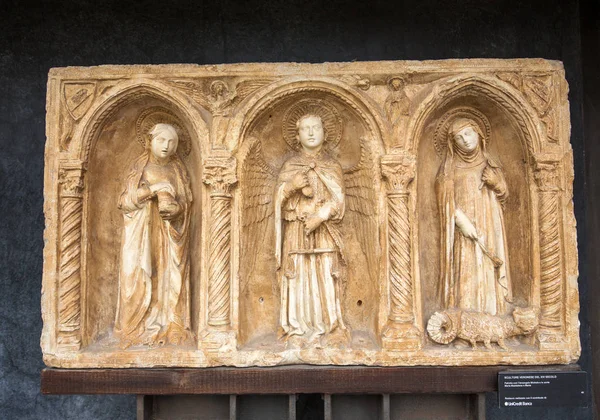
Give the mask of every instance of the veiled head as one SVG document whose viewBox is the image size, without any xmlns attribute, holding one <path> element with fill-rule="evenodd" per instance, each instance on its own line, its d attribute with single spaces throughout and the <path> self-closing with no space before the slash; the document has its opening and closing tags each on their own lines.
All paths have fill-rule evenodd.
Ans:
<svg viewBox="0 0 600 420">
<path fill-rule="evenodd" d="M 478 148 L 483 137 L 481 129 L 475 121 L 469 118 L 458 118 L 453 121 L 449 128 L 449 138 L 458 149 L 464 153 L 469 153 L 473 152 Z"/>
</svg>

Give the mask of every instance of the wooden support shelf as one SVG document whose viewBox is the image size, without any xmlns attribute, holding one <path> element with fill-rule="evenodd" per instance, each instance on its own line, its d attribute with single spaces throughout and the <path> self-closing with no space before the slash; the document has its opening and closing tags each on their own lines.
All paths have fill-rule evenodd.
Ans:
<svg viewBox="0 0 600 420">
<path fill-rule="evenodd" d="M 301 394 L 310 393 L 333 394 L 422 394 L 427 393 L 472 394 L 497 391 L 497 374 L 502 371 L 569 371 L 580 370 L 579 365 L 552 365 L 548 366 L 479 366 L 457 367 L 378 367 L 289 366 L 262 368 L 212 368 L 92 369 L 68 369 L 46 368 L 41 373 L 41 389 L 43 394 L 128 394 L 151 395 L 204 394 Z"/>
</svg>

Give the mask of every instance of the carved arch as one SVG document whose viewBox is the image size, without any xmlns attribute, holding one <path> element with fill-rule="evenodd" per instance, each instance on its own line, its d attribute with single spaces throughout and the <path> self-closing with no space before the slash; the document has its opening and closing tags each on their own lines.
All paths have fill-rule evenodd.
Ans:
<svg viewBox="0 0 600 420">
<path fill-rule="evenodd" d="M 370 147 L 368 158 L 374 176 L 378 173 L 377 156 L 384 155 L 391 146 L 391 135 L 389 126 L 379 106 L 370 97 L 350 86 L 333 78 L 315 77 L 308 80 L 293 77 L 270 84 L 258 90 L 239 104 L 232 114 L 225 140 L 226 148 L 233 151 L 238 160 L 240 186 L 234 199 L 234 206 L 243 206 L 243 198 L 241 192 L 247 179 L 244 172 L 245 164 L 249 154 L 251 132 L 254 123 L 286 100 L 305 95 L 326 96 L 354 114 L 353 116 L 364 128 L 364 134 L 369 139 Z M 248 325 L 241 313 L 251 313 L 250 302 L 254 300 L 248 297 L 253 295 L 242 295 L 243 291 L 237 284 L 238 293 L 241 297 L 236 305 L 241 309 L 234 309 L 238 315 L 237 326 Z M 378 290 L 383 274 L 377 273 L 377 283 L 372 285 L 373 302 L 379 302 Z M 233 223 L 240 224 L 232 229 L 238 235 L 239 243 L 243 243 L 244 236 L 241 218 Z M 241 344 L 246 343 L 256 332 L 252 330 L 239 335 Z M 374 203 L 380 210 L 384 205 L 385 196 L 375 194 Z M 382 236 L 382 229 L 374 229 L 369 231 Z M 374 311 L 380 312 L 379 303 L 375 303 Z M 384 250 L 378 248 L 377 259 Z M 372 181 L 379 184 L 379 180 Z M 372 327 L 378 329 L 377 324 Z M 378 213 L 379 218 L 384 217 Z"/>
<path fill-rule="evenodd" d="M 97 98 L 74 133 L 70 152 L 72 159 L 82 163 L 83 170 L 79 172 L 82 191 L 78 208 L 79 220 L 76 230 L 79 241 L 76 245 L 79 252 L 76 256 L 77 280 L 67 284 L 67 272 L 65 268 L 65 287 L 78 283 L 73 288 L 80 295 L 85 296 L 91 277 L 88 273 L 91 252 L 84 245 L 91 225 L 87 220 L 93 198 L 90 185 L 94 156 L 94 149 L 98 147 L 104 125 L 122 109 L 127 107 L 140 98 L 151 98 L 156 99 L 176 113 L 189 131 L 192 149 L 192 158 L 197 159 L 208 154 L 209 142 L 209 131 L 203 115 L 205 111 L 186 95 L 158 81 L 142 78 L 117 83 Z M 78 308 L 80 319 L 78 325 L 79 339 L 83 346 L 88 345 L 93 330 L 87 320 L 88 314 L 94 310 L 85 305 L 79 304 Z M 200 188 L 194 191 L 195 205 L 199 208 L 204 200 Z M 199 221 L 202 233 L 204 228 L 203 222 Z M 189 174 L 194 176 L 193 171 Z M 104 329 L 106 324 L 102 324 Z"/>
<path fill-rule="evenodd" d="M 246 135 L 251 123 L 266 109 L 281 100 L 292 95 L 304 92 L 320 92 L 332 95 L 339 99 L 356 112 L 366 124 L 374 139 L 381 142 L 380 146 L 387 149 L 391 143 L 391 134 L 383 116 L 377 104 L 366 95 L 341 82 L 331 78 L 315 78 L 311 80 L 294 81 L 284 80 L 266 86 L 258 90 L 242 102 L 235 111 L 235 115 L 229 125 L 226 143 L 228 149 L 233 150 L 239 148 L 242 140 Z"/>
<path fill-rule="evenodd" d="M 192 129 L 191 138 L 208 136 L 208 127 L 202 115 L 206 111 L 194 103 L 192 99 L 179 91 L 175 90 L 164 84 L 151 79 L 136 79 L 117 84 L 103 94 L 97 99 L 79 125 L 73 137 L 77 142 L 74 148 L 74 155 L 83 162 L 87 162 L 94 142 L 98 135 L 102 125 L 113 112 L 130 102 L 145 96 L 157 98 L 175 107 L 185 121 L 189 123 Z M 208 152 L 208 142 L 198 141 L 198 145 L 203 155 Z"/>
<path fill-rule="evenodd" d="M 450 101 L 461 96 L 472 95 L 481 96 L 492 101 L 502 109 L 507 111 L 520 128 L 523 134 L 524 147 L 529 159 L 541 152 L 544 136 L 541 122 L 536 112 L 519 91 L 509 84 L 496 78 L 477 75 L 452 77 L 434 85 L 421 101 L 414 112 L 408 127 L 407 132 L 409 149 L 416 152 L 421 134 L 430 115 Z"/>
</svg>

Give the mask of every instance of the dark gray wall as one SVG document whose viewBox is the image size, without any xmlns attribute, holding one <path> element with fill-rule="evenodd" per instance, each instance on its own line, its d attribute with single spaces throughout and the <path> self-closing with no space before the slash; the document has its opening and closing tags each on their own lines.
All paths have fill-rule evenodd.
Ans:
<svg viewBox="0 0 600 420">
<path fill-rule="evenodd" d="M 332 61 L 488 57 L 493 58 L 540 57 L 564 61 L 570 86 L 572 134 L 575 162 L 575 200 L 580 258 L 581 330 L 583 353 L 580 363 L 586 371 L 591 371 L 590 332 L 588 317 L 587 240 L 584 207 L 584 150 L 582 119 L 582 87 L 578 3 L 560 0 L 528 1 L 473 0 L 347 1 L 326 0 L 313 2 L 265 0 L 203 2 L 199 1 L 50 1 L 34 2 L 3 0 L 0 4 L 0 218 L 0 401 L 0 419 L 135 419 L 135 401 L 133 396 L 86 396 L 44 397 L 39 394 L 39 373 L 43 366 L 38 342 L 41 330 L 40 297 L 43 238 L 43 171 L 45 100 L 47 72 L 50 67 L 71 65 L 86 66 L 103 64 L 216 63 L 271 61 Z M 488 418 L 586 419 L 592 417 L 592 409 L 515 410 L 497 409 L 496 395 L 489 395 L 488 400 Z"/>
<path fill-rule="evenodd" d="M 600 293 L 600 258 L 594 258 L 600 248 L 600 98 L 600 61 L 598 56 L 600 52 L 600 0 L 582 2 L 581 9 L 581 32 L 583 83 L 584 99 L 583 104 L 585 144 L 585 191 L 587 210 L 587 223 L 588 238 L 587 247 L 590 257 L 586 268 L 590 281 L 589 295 L 594 303 L 590 305 L 590 323 L 592 335 L 592 348 L 591 359 L 597 361 L 593 366 L 593 384 L 600 384 L 600 305 L 597 300 Z M 600 405 L 600 386 L 595 386 L 593 390 L 596 414 Z"/>
</svg>

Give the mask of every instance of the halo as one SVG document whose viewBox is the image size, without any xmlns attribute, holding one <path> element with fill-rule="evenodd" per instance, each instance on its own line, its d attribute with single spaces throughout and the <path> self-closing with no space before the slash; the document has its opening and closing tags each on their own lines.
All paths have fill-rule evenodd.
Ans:
<svg viewBox="0 0 600 420">
<path fill-rule="evenodd" d="M 294 150 L 299 150 L 299 144 L 297 138 L 297 129 L 296 124 L 299 118 L 307 114 L 314 114 L 320 116 L 327 136 L 324 141 L 326 147 L 333 148 L 339 143 L 342 135 L 342 119 L 337 109 L 330 104 L 322 100 L 314 99 L 304 99 L 297 102 L 288 109 L 284 115 L 282 127 L 283 136 L 287 144 Z"/>
<path fill-rule="evenodd" d="M 165 108 L 159 106 L 148 108 L 141 113 L 138 118 L 136 124 L 136 137 L 139 143 L 146 149 L 151 139 L 150 132 L 155 125 L 161 123 L 170 124 L 176 129 L 179 139 L 177 151 L 182 155 L 185 156 L 189 155 L 191 148 L 191 143 L 189 134 L 184 128 L 179 118 L 175 116 L 172 112 Z"/>
<path fill-rule="evenodd" d="M 447 147 L 448 139 L 448 130 L 453 121 L 457 118 L 468 118 L 474 120 L 479 127 L 485 138 L 482 140 L 488 148 L 491 137 L 491 126 L 486 116 L 481 112 L 476 109 L 469 107 L 457 107 L 445 113 L 437 124 L 434 136 L 434 144 L 436 151 L 439 156 L 443 156 Z"/>
</svg>

